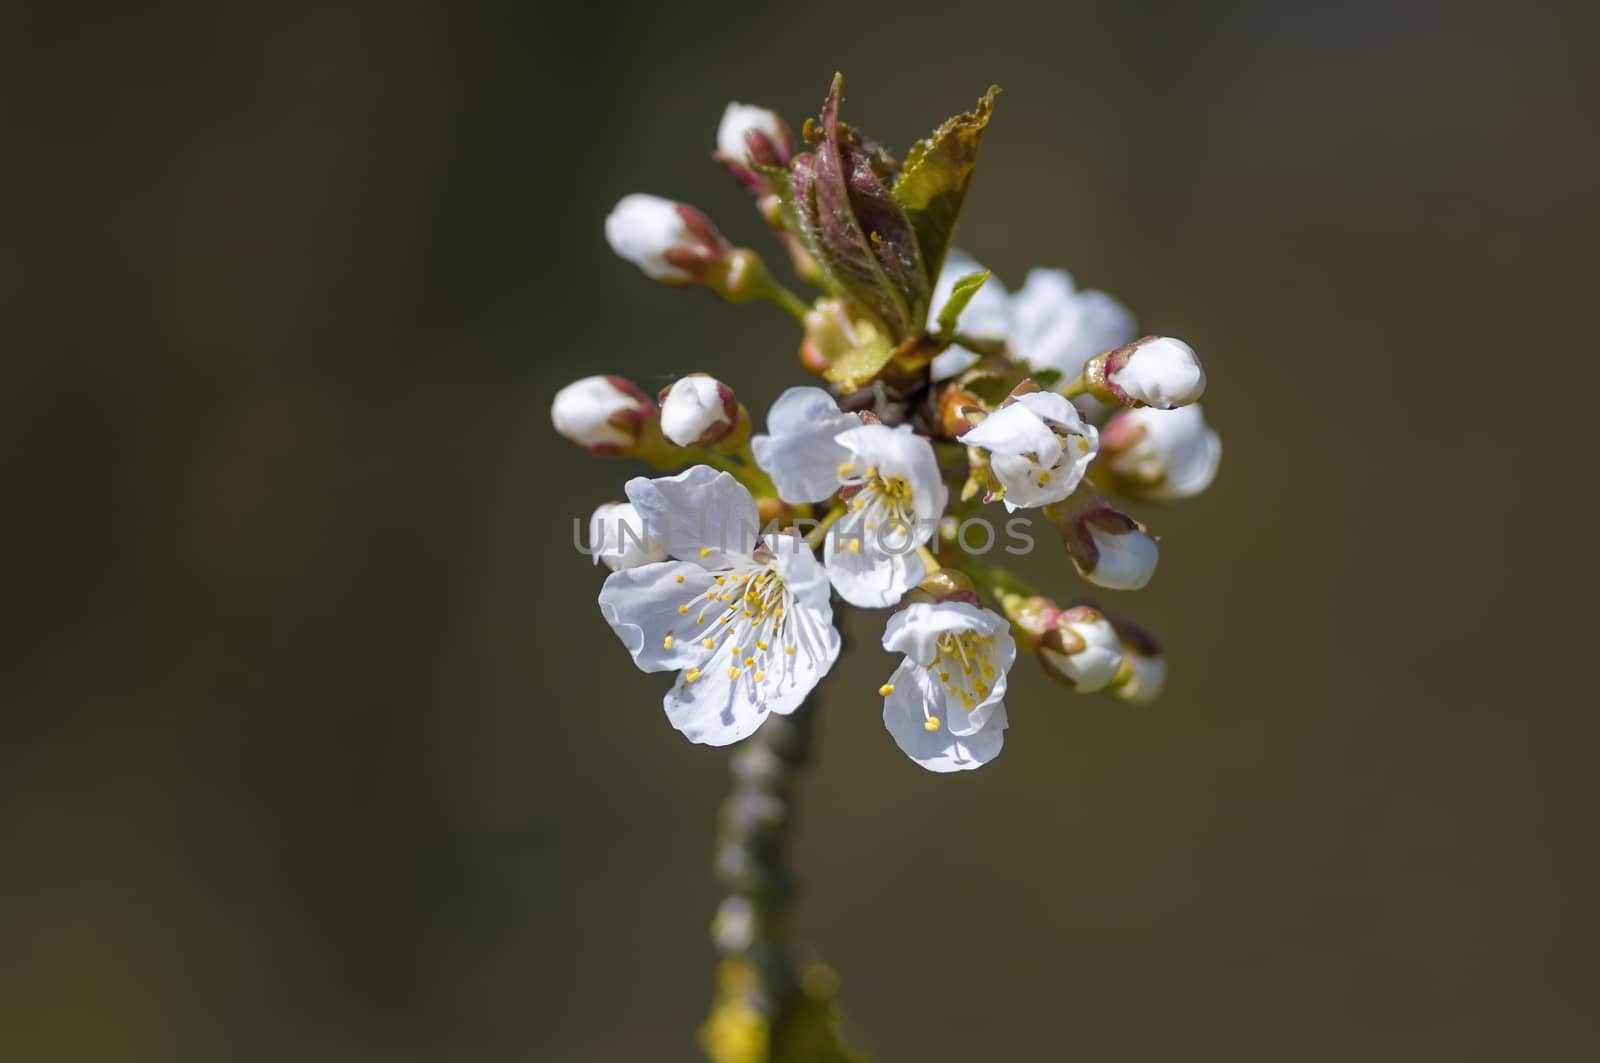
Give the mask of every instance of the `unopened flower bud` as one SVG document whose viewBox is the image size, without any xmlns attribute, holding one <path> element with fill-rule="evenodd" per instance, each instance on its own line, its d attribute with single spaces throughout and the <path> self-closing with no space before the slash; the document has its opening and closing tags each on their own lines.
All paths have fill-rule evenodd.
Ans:
<svg viewBox="0 0 1600 1063">
<path fill-rule="evenodd" d="M 973 582 L 966 574 L 954 569 L 944 568 L 927 576 L 901 599 L 898 608 L 903 609 L 915 602 L 932 602 L 962 601 L 977 607 L 983 606 Z"/>
<path fill-rule="evenodd" d="M 682 378 L 662 391 L 660 395 L 662 433 L 672 442 L 680 447 L 707 446 L 720 442 L 733 430 L 740 420 L 740 409 L 732 390 L 721 382 L 705 374 L 694 374 Z"/>
<path fill-rule="evenodd" d="M 1141 523 L 1103 502 L 1091 488 L 1083 487 L 1053 512 L 1062 541 L 1081 576 L 1097 586 L 1117 590 L 1138 590 L 1148 583 L 1156 567 L 1159 551 L 1155 540 Z"/>
<path fill-rule="evenodd" d="M 1082 693 L 1091 693 L 1103 689 L 1116 678 L 1124 661 L 1117 632 L 1103 615 L 1086 606 L 1078 606 L 1055 614 L 1051 625 L 1038 642 L 1037 650 L 1041 665 L 1052 678 Z"/>
<path fill-rule="evenodd" d="M 668 553 L 650 540 L 643 519 L 631 503 L 604 503 L 593 512 L 590 524 L 590 547 L 594 552 L 596 564 L 603 561 L 613 572 L 669 559 Z"/>
<path fill-rule="evenodd" d="M 1129 621 L 1119 618 L 1110 618 L 1121 643 L 1124 662 L 1122 670 L 1115 682 L 1106 688 L 1105 693 L 1114 698 L 1140 704 L 1149 703 L 1159 695 L 1165 681 L 1166 665 L 1164 655 L 1158 643 L 1148 632 Z"/>
<path fill-rule="evenodd" d="M 716 158 L 748 174 L 752 166 L 785 167 L 793 153 L 794 143 L 788 127 L 777 114 L 767 109 L 730 101 L 718 125 Z"/>
<path fill-rule="evenodd" d="M 615 253 L 635 265 L 652 279 L 674 285 L 707 284 L 709 271 L 731 251 L 731 247 L 705 215 L 691 206 L 648 194 L 629 194 L 618 201 L 605 222 L 606 239 Z"/>
<path fill-rule="evenodd" d="M 554 398 L 551 410 L 552 423 L 560 434 L 599 455 L 617 455 L 629 453 L 637 446 L 642 426 L 654 408 L 646 394 L 622 377 L 598 375 L 581 379 L 561 389 Z"/>
<path fill-rule="evenodd" d="M 1190 497 L 1203 491 L 1213 480 L 1220 464 L 1221 446 L 1217 433 L 1207 426 L 1199 404 L 1172 410 L 1134 409 L 1118 412 L 1100 433 L 1101 460 L 1097 467 L 1101 485 L 1125 496 L 1148 501 L 1168 502 Z"/>
<path fill-rule="evenodd" d="M 1205 373 L 1193 349 L 1183 341 L 1168 337 L 1148 336 L 1090 359 L 1084 368 L 1083 377 L 1089 393 L 1102 401 L 1133 407 L 1149 407 L 1166 410 L 1196 402 L 1205 391 Z"/>
<path fill-rule="evenodd" d="M 826 371 L 840 358 L 854 351 L 882 342 L 878 330 L 869 320 L 853 320 L 848 304 L 842 299 L 821 299 L 816 302 L 803 318 L 805 330 L 800 349 L 800 360 L 807 369 L 820 374 Z"/>
</svg>

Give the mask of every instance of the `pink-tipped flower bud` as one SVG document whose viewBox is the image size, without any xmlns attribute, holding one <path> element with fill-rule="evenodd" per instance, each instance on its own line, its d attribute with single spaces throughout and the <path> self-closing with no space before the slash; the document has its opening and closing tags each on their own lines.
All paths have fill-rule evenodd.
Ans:
<svg viewBox="0 0 1600 1063">
<path fill-rule="evenodd" d="M 1064 503 L 1054 509 L 1053 514 L 1063 544 L 1081 576 L 1097 586 L 1115 590 L 1138 590 L 1149 582 L 1157 565 L 1159 550 L 1155 540 L 1141 523 L 1104 502 L 1091 488 L 1083 487 Z"/>
<path fill-rule="evenodd" d="M 554 398 L 551 409 L 552 424 L 560 434 L 597 455 L 612 456 L 630 453 L 638 446 L 641 430 L 655 408 L 648 397 L 628 380 L 615 376 L 597 375 L 581 379 L 561 389 Z"/>
<path fill-rule="evenodd" d="M 669 559 L 669 554 L 650 538 L 643 519 L 632 503 L 604 503 L 594 511 L 590 524 L 590 549 L 594 551 L 595 563 L 604 562 L 613 572 Z"/>
<path fill-rule="evenodd" d="M 672 285 L 707 284 L 711 271 L 728 256 L 732 248 L 706 216 L 691 206 L 648 194 L 630 194 L 620 199 L 606 219 L 605 230 L 607 241 L 617 255 L 632 263 L 652 279 Z"/>
<path fill-rule="evenodd" d="M 737 178 L 755 191 L 765 188 L 765 179 L 751 172 L 755 166 L 778 168 L 786 167 L 795 150 L 793 138 L 785 122 L 772 110 L 730 101 L 718 125 L 716 158 L 728 166 Z"/>
<path fill-rule="evenodd" d="M 1147 631 L 1129 621 L 1113 617 L 1111 622 L 1120 640 L 1124 662 L 1121 674 L 1104 692 L 1111 697 L 1139 704 L 1149 703 L 1158 696 L 1164 684 L 1166 673 L 1166 663 L 1161 647 Z"/>
<path fill-rule="evenodd" d="M 726 385 L 702 372 L 681 378 L 660 393 L 662 431 L 666 438 L 680 447 L 709 446 L 722 441 L 740 422 L 740 408 L 733 391 Z"/>
<path fill-rule="evenodd" d="M 1115 679 L 1123 665 L 1121 645 L 1115 630 L 1103 615 L 1086 605 L 1056 612 L 1036 646 L 1040 663 L 1051 677 L 1081 693 L 1100 691 Z"/>
<path fill-rule="evenodd" d="M 1204 393 L 1206 382 L 1205 372 L 1192 348 L 1181 340 L 1167 337 L 1149 336 L 1096 356 L 1085 365 L 1083 378 L 1089 392 L 1102 401 L 1133 407 L 1148 407 L 1167 410 L 1196 402 Z"/>
<path fill-rule="evenodd" d="M 1217 433 L 1208 427 L 1198 404 L 1173 410 L 1135 409 L 1118 412 L 1100 433 L 1102 486 L 1128 497 L 1147 501 L 1170 502 L 1190 497 L 1203 491 L 1214 479 L 1220 463 L 1221 445 Z"/>
</svg>

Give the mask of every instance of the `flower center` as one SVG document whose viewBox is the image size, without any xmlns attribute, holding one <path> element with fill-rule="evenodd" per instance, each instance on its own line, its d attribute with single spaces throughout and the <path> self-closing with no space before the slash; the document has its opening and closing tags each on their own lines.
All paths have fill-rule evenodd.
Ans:
<svg viewBox="0 0 1600 1063">
<path fill-rule="evenodd" d="M 747 677 L 757 685 L 766 681 L 768 661 L 779 650 L 788 657 L 796 653 L 795 624 L 791 599 L 784 581 L 774 566 L 757 562 L 718 574 L 709 589 L 679 605 L 678 613 L 685 617 L 684 630 L 669 632 L 663 642 L 669 650 L 676 642 L 692 642 L 703 651 L 699 663 L 684 672 L 685 683 L 692 683 L 715 668 L 725 670 L 731 681 Z"/>
<path fill-rule="evenodd" d="M 883 476 L 875 466 L 867 466 L 863 471 L 854 463 L 839 466 L 840 483 L 847 490 L 854 489 L 849 505 L 859 532 L 869 533 L 865 539 L 896 549 L 904 547 L 908 541 L 902 537 L 914 535 L 916 523 L 911 482 L 899 476 Z M 862 535 L 843 540 L 848 550 L 859 554 L 862 544 Z"/>
<path fill-rule="evenodd" d="M 971 713 L 990 693 L 996 672 L 990 658 L 990 650 L 994 638 L 964 631 L 957 633 L 947 633 L 941 636 L 936 644 L 939 652 L 935 660 L 925 667 L 935 675 L 950 697 L 958 701 L 964 710 Z"/>
</svg>

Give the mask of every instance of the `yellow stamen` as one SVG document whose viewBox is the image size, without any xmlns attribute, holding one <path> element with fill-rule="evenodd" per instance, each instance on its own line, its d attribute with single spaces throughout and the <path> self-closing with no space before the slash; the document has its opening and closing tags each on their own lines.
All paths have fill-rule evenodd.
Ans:
<svg viewBox="0 0 1600 1063">
<path fill-rule="evenodd" d="M 860 539 L 851 539 L 849 546 L 849 551 L 853 554 L 860 554 Z"/>
<path fill-rule="evenodd" d="M 713 639 L 709 638 L 705 638 L 700 641 L 702 646 L 707 649 L 715 649 L 715 643 Z"/>
<path fill-rule="evenodd" d="M 879 687 L 879 696 L 886 697 L 890 695 L 894 692 L 895 688 L 894 684 L 890 683 L 886 683 Z"/>
<path fill-rule="evenodd" d="M 685 575 L 680 574 L 675 577 L 676 582 L 682 584 L 685 580 Z"/>
<path fill-rule="evenodd" d="M 685 680 L 692 683 L 698 679 L 702 673 L 698 668 L 692 668 L 685 674 Z"/>
<path fill-rule="evenodd" d="M 759 683 L 763 681 L 765 677 L 765 671 L 757 671 L 753 677 L 754 681 Z"/>
<path fill-rule="evenodd" d="M 767 643 L 763 641 L 757 641 L 756 645 L 757 649 L 764 652 L 769 648 Z"/>
<path fill-rule="evenodd" d="M 925 731 L 934 732 L 940 728 L 941 723 L 940 718 L 931 716 L 925 720 L 924 727 Z"/>
<path fill-rule="evenodd" d="M 785 653 L 792 656 L 795 652 L 795 646 L 791 645 L 785 648 Z"/>
<path fill-rule="evenodd" d="M 664 649 L 670 650 L 673 646 L 674 642 L 674 637 L 670 634 L 664 637 L 663 644 Z"/>
<path fill-rule="evenodd" d="M 731 679 L 737 679 L 741 673 L 741 669 L 737 667 L 730 667 L 728 671 L 728 677 Z"/>
<path fill-rule="evenodd" d="M 689 606 L 687 604 L 683 604 L 678 607 L 678 612 L 681 614 L 687 614 L 689 610 Z"/>
<path fill-rule="evenodd" d="M 753 667 L 755 663 L 754 657 L 746 657 L 743 664 L 747 667 Z"/>
</svg>

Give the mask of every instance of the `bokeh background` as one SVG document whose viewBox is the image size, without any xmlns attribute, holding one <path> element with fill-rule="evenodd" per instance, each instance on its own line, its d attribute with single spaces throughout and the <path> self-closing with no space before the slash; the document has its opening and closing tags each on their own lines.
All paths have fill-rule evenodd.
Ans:
<svg viewBox="0 0 1600 1063">
<path fill-rule="evenodd" d="M 0 221 L 0 431 L 5 482 L 5 683 L 0 738 L 0 1056 L 14 1060 L 691 1060 L 710 985 L 711 823 L 726 780 L 726 752 L 688 746 L 660 715 L 661 678 L 635 673 L 592 604 L 601 576 L 571 550 L 571 518 L 615 497 L 635 466 L 589 460 L 549 430 L 550 396 L 576 375 L 615 371 L 653 387 L 694 369 L 724 377 L 756 412 L 802 376 L 783 314 L 653 286 L 606 251 L 600 221 L 618 195 L 642 189 L 697 202 L 738 241 L 769 246 L 741 191 L 706 157 L 728 98 L 775 106 L 798 124 L 844 70 L 850 119 L 900 150 L 995 81 L 1004 87 L 959 240 L 1015 287 L 1031 265 L 1064 266 L 1202 352 L 1226 457 L 1213 490 L 1179 509 L 1141 512 L 1165 536 L 1159 578 L 1122 605 L 1170 647 L 1171 689 L 1149 709 L 1069 696 L 1020 663 L 1004 757 L 970 778 L 927 776 L 899 755 L 878 721 L 878 617 L 852 619 L 853 650 L 833 679 L 799 841 L 801 951 L 838 967 L 852 1040 L 881 1059 L 1574 1060 L 1596 1058 L 1594 695 L 1587 690 L 1594 472 L 1582 463 L 1595 390 L 1596 26 L 1582 4 L 1241 2 L 930 5 L 224 5 L 100 13 L 29 4 L 7 17 Z M 1029 571 L 1071 595 L 1065 559 L 1041 551 Z"/>
</svg>

